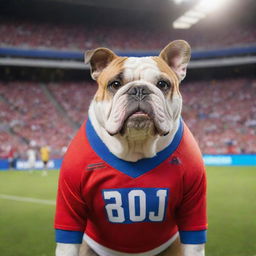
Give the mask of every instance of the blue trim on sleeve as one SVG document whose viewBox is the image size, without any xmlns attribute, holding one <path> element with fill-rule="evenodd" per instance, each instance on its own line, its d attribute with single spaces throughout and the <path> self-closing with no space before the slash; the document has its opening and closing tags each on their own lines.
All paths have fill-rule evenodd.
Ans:
<svg viewBox="0 0 256 256">
<path fill-rule="evenodd" d="M 86 124 L 86 134 L 89 142 L 94 151 L 106 162 L 114 168 L 133 178 L 136 178 L 155 168 L 168 158 L 177 148 L 179 145 L 183 135 L 183 122 L 184 121 L 180 120 L 180 124 L 178 129 L 170 145 L 163 150 L 157 153 L 156 157 L 142 159 L 136 162 L 129 162 L 118 158 L 109 151 L 109 150 L 99 137 L 95 131 L 89 119 Z"/>
<path fill-rule="evenodd" d="M 179 231 L 181 243 L 186 244 L 201 244 L 206 243 L 207 239 L 207 230 L 203 230 L 199 231 Z"/>
<path fill-rule="evenodd" d="M 84 233 L 79 231 L 72 231 L 57 229 L 55 229 L 55 236 L 56 242 L 61 243 L 79 244 L 83 243 L 82 242 Z"/>
</svg>

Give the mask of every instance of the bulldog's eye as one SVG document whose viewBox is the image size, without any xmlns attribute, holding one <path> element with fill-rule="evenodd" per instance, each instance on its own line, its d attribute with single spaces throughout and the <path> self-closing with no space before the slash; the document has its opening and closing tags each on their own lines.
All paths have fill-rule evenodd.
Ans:
<svg viewBox="0 0 256 256">
<path fill-rule="evenodd" d="M 113 89 L 111 90 L 116 90 L 120 88 L 122 86 L 121 82 L 116 80 L 117 81 L 113 81 L 108 84 L 108 88 Z"/>
<path fill-rule="evenodd" d="M 166 82 L 168 81 L 161 80 L 159 82 L 158 80 L 157 86 L 160 90 L 165 91 L 167 91 L 170 87 L 170 83 Z"/>
</svg>

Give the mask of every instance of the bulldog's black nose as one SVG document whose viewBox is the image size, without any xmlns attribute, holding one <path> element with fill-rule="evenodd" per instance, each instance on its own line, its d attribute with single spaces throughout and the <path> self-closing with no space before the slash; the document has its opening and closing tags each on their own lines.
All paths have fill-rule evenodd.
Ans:
<svg viewBox="0 0 256 256">
<path fill-rule="evenodd" d="M 128 91 L 128 95 L 132 96 L 133 97 L 137 100 L 142 100 L 151 93 L 150 89 L 146 86 L 141 85 L 139 86 L 135 86 L 131 87 Z"/>
</svg>

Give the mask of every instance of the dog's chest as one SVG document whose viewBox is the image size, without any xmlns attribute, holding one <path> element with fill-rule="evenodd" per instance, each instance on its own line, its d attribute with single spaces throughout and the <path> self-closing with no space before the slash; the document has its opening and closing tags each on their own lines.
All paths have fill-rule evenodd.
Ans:
<svg viewBox="0 0 256 256">
<path fill-rule="evenodd" d="M 83 189 L 83 195 L 90 209 L 91 218 L 104 220 L 106 222 L 123 224 L 147 222 L 149 223 L 162 222 L 170 215 L 174 215 L 175 210 L 180 202 L 182 195 L 182 177 L 178 162 L 173 161 L 173 156 L 155 168 L 146 172 L 138 177 L 134 178 L 104 163 L 89 164 L 87 170 L 86 186 Z"/>
</svg>

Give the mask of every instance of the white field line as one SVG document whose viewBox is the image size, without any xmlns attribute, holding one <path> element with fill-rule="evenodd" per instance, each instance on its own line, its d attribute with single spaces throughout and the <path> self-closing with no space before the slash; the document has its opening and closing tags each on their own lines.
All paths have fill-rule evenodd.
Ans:
<svg viewBox="0 0 256 256">
<path fill-rule="evenodd" d="M 9 200 L 25 202 L 35 203 L 42 204 L 51 205 L 55 205 L 55 201 L 53 200 L 46 200 L 34 198 L 26 197 L 14 196 L 10 195 L 0 194 L 0 199 L 4 199 Z"/>
</svg>

